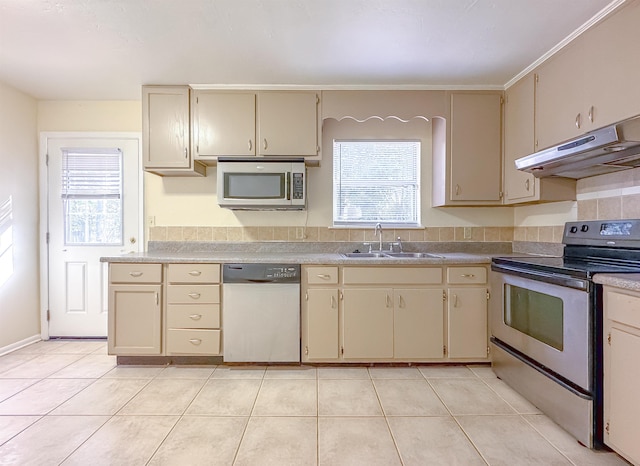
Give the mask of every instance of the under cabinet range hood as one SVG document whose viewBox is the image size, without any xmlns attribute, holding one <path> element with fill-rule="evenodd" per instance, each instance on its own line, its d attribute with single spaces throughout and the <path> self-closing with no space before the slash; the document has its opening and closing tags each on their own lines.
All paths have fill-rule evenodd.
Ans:
<svg viewBox="0 0 640 466">
<path fill-rule="evenodd" d="M 587 133 L 577 138 L 518 159 L 515 162 L 517 169 L 531 173 L 536 177 L 556 176 L 577 179 L 618 171 L 640 166 L 640 115 Z"/>
</svg>

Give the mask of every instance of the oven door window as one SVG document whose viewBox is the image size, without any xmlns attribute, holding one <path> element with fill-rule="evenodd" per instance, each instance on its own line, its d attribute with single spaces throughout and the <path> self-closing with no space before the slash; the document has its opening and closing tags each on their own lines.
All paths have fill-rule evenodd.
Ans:
<svg viewBox="0 0 640 466">
<path fill-rule="evenodd" d="M 224 199 L 286 199 L 286 173 L 224 173 Z"/>
<path fill-rule="evenodd" d="M 535 339 L 560 351 L 563 350 L 564 305 L 562 298 L 505 283 L 504 304 L 504 320 L 505 324 Z"/>
</svg>

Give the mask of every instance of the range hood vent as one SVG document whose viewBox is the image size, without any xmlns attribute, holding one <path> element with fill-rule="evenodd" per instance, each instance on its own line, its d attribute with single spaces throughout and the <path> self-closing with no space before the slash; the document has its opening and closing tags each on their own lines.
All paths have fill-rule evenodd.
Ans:
<svg viewBox="0 0 640 466">
<path fill-rule="evenodd" d="M 539 178 L 550 176 L 556 176 L 577 179 L 628 169 L 640 166 L 640 115 L 587 133 L 580 137 L 515 160 L 516 169 L 528 172 Z"/>
</svg>

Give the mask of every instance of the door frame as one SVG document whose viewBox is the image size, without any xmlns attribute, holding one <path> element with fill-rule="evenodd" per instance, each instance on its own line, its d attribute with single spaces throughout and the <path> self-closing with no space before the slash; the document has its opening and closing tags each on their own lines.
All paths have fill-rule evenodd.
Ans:
<svg viewBox="0 0 640 466">
<path fill-rule="evenodd" d="M 138 248 L 146 249 L 146 239 L 144 235 L 144 174 L 142 168 L 142 132 L 100 132 L 39 132 L 39 160 L 38 164 L 39 176 L 39 267 L 40 289 L 40 336 L 42 340 L 49 340 L 49 328 L 47 316 L 49 308 L 49 250 L 47 238 L 48 226 L 49 226 L 48 195 L 49 190 L 47 156 L 49 139 L 136 139 L 138 144 L 138 196 L 139 222 L 137 227 L 138 237 L 143 240 L 138 242 Z"/>
</svg>

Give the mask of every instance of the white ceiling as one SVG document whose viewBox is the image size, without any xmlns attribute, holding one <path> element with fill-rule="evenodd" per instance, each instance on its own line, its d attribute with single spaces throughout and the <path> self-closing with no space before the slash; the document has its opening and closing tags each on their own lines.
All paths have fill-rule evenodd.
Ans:
<svg viewBox="0 0 640 466">
<path fill-rule="evenodd" d="M 39 99 L 116 100 L 139 100 L 141 84 L 161 84 L 291 86 L 390 88 L 467 87 L 501 87 L 604 9 L 621 2 L 608 0 L 115 0 L 0 0 L 0 80 Z"/>
</svg>

